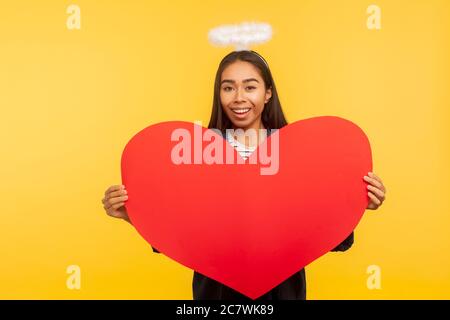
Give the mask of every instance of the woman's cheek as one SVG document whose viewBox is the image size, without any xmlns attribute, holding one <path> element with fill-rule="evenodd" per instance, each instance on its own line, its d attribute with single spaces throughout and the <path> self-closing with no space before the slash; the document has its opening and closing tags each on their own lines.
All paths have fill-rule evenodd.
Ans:
<svg viewBox="0 0 450 320">
<path fill-rule="evenodd" d="M 262 113 L 264 106 L 264 101 L 259 99 L 257 100 L 253 100 L 252 103 L 254 107 L 254 112 L 255 114 L 259 114 Z"/>
</svg>

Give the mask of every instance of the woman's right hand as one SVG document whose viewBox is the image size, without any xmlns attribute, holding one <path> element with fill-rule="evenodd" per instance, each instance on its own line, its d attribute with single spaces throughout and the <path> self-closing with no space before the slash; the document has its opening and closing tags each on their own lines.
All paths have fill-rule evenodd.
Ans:
<svg viewBox="0 0 450 320">
<path fill-rule="evenodd" d="M 124 205 L 128 198 L 127 192 L 124 185 L 113 185 L 106 190 L 104 198 L 102 200 L 103 205 L 105 210 L 108 215 L 117 218 L 123 219 L 131 223 L 129 219 L 127 211 Z"/>
</svg>

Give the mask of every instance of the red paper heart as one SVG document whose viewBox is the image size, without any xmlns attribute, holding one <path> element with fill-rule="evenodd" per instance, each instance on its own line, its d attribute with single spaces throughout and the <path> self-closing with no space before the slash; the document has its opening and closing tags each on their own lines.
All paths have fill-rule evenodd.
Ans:
<svg viewBox="0 0 450 320">
<path fill-rule="evenodd" d="M 171 159 L 172 148 L 180 142 L 170 140 L 174 129 L 185 128 L 194 138 L 194 124 L 180 121 L 158 123 L 141 131 L 128 142 L 122 156 L 122 180 L 128 192 L 129 200 L 125 203 L 130 219 L 137 230 L 147 242 L 169 257 L 189 268 L 224 284 L 254 299 L 264 294 L 313 261 L 333 249 L 354 230 L 368 205 L 367 186 L 363 178 L 372 168 L 370 144 L 364 132 L 352 122 L 336 117 L 325 116 L 298 121 L 279 130 L 279 169 L 276 175 L 261 175 L 260 169 L 268 165 L 256 164 L 174 164 Z M 213 133 L 227 151 L 236 152 L 220 135 Z M 250 157 L 258 157 L 258 150 L 272 141 L 273 135 L 268 137 Z M 210 142 L 201 142 L 201 147 L 206 147 Z M 203 133 L 209 129 L 197 127 Z"/>
</svg>

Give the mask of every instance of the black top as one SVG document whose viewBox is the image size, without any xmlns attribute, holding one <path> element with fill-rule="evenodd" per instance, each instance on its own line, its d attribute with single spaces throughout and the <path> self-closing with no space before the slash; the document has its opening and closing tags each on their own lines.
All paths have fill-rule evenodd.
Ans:
<svg viewBox="0 0 450 320">
<path fill-rule="evenodd" d="M 193 291 L 193 296 L 194 300 L 233 300 L 250 301 L 251 299 L 229 287 L 223 284 L 194 271 L 193 281 L 192 285 Z M 271 290 L 254 301 L 261 300 L 306 300 L 306 286 L 305 269 L 303 268 L 286 280 Z M 354 241 L 353 231 L 342 243 L 331 251 L 346 251 L 351 247 Z M 152 248 L 154 252 L 159 253 L 159 251 L 154 248 Z"/>
</svg>

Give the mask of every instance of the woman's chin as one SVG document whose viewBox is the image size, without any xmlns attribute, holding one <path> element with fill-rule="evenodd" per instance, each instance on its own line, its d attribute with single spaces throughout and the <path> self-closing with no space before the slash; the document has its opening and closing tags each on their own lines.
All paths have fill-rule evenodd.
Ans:
<svg viewBox="0 0 450 320">
<path fill-rule="evenodd" d="M 252 122 L 251 119 L 237 119 L 233 118 L 232 122 L 234 126 L 240 128 L 244 128 L 249 127 Z"/>
</svg>

